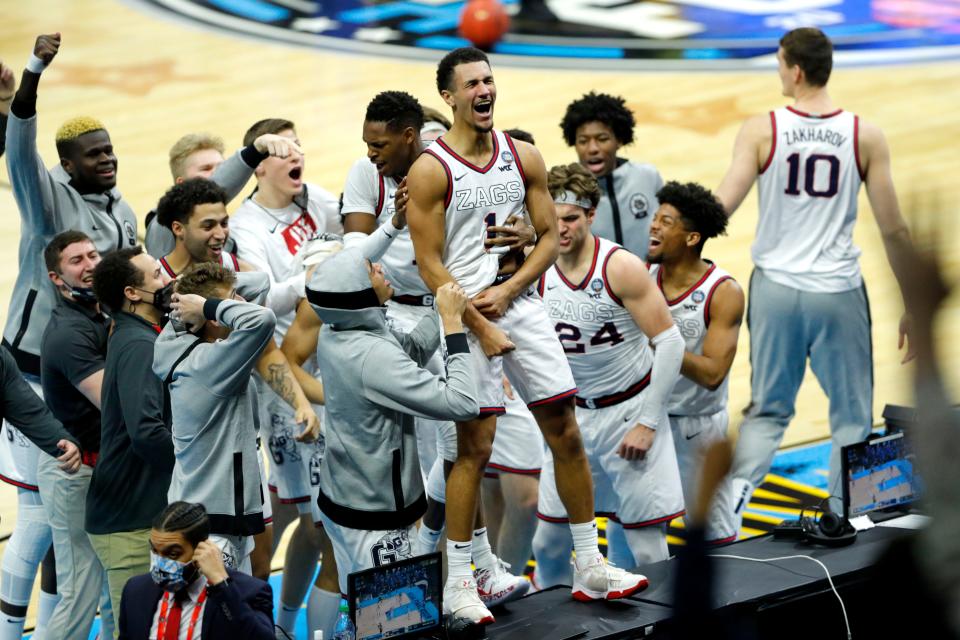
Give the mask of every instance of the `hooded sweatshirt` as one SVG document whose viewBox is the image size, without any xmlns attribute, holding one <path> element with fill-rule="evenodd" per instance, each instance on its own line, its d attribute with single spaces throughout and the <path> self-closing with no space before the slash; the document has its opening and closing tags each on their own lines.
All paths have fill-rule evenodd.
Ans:
<svg viewBox="0 0 960 640">
<path fill-rule="evenodd" d="M 87 234 L 101 253 L 136 244 L 137 218 L 115 187 L 103 193 L 81 194 L 70 184 L 70 177 L 60 165 L 47 169 L 39 155 L 36 144 L 37 130 L 37 117 L 34 105 L 21 102 L 15 99 L 11 107 L 6 135 L 8 173 L 21 219 L 19 251 L 19 270 L 11 298 L 3 333 L 3 344 L 8 346 L 22 372 L 40 375 L 40 343 L 48 320 L 60 297 L 49 280 L 43 257 L 43 250 L 56 234 L 69 229 L 80 230 Z"/>
<path fill-rule="evenodd" d="M 618 243 L 634 254 L 645 259 L 648 252 L 649 232 L 652 219 L 659 206 L 656 194 L 663 185 L 663 180 L 654 165 L 629 161 L 618 157 L 616 167 L 612 172 L 598 180 L 602 195 L 591 228 L 593 234 Z"/>
<path fill-rule="evenodd" d="M 260 480 L 256 441 L 259 426 L 255 389 L 250 375 L 263 349 L 272 336 L 276 321 L 273 311 L 251 303 L 209 298 L 204 307 L 204 316 L 232 329 L 227 338 L 211 343 L 203 341 L 177 323 L 169 322 L 157 339 L 154 352 L 153 371 L 169 388 L 175 462 L 168 497 L 169 502 L 180 500 L 204 504 L 209 515 L 212 533 L 241 536 L 253 535 L 264 531 Z"/>
<path fill-rule="evenodd" d="M 367 264 L 357 247 L 341 251 L 318 267 L 307 287 L 307 298 L 324 324 L 318 341 L 317 360 L 326 395 L 325 414 L 326 450 L 320 472 L 318 506 L 331 521 L 344 527 L 366 530 L 385 530 L 409 526 L 425 512 L 426 504 L 417 454 L 413 417 L 462 421 L 475 418 L 479 412 L 475 378 L 464 333 L 447 335 L 447 379 L 432 374 L 423 366 L 440 343 L 439 321 L 435 315 L 426 316 L 410 334 L 397 333 L 387 328 L 384 309 L 371 285 Z"/>
</svg>

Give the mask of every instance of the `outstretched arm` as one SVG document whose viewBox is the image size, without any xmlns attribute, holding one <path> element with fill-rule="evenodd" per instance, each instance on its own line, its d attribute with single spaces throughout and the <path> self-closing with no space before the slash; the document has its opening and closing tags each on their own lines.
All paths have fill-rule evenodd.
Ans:
<svg viewBox="0 0 960 640">
<path fill-rule="evenodd" d="M 743 125 L 736 138 L 732 161 L 725 176 L 715 192 L 729 217 L 735 212 L 750 191 L 770 153 L 772 142 L 772 128 L 769 114 L 749 118 Z"/>
</svg>

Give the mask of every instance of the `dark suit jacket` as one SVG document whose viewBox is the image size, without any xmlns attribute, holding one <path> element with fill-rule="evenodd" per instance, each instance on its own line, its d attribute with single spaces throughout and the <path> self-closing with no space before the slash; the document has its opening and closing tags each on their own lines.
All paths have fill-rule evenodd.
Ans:
<svg viewBox="0 0 960 640">
<path fill-rule="evenodd" d="M 229 639 L 234 640 L 274 640 L 273 605 L 272 589 L 266 582 L 243 573 L 227 569 L 230 579 L 223 588 L 213 588 L 209 590 L 203 614 L 201 640 Z M 122 595 L 119 620 L 119 638 L 129 640 L 143 640 L 148 639 L 154 616 L 163 592 L 153 581 L 148 573 L 130 579 L 125 586 Z"/>
</svg>

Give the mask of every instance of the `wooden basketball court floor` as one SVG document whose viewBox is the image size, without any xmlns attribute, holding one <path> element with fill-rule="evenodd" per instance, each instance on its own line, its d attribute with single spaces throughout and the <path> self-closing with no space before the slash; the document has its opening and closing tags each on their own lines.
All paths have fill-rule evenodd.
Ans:
<svg viewBox="0 0 960 640">
<path fill-rule="evenodd" d="M 118 187 L 142 220 L 171 182 L 166 160 L 170 144 L 187 132 L 210 131 L 223 137 L 229 150 L 239 147 L 244 130 L 256 120 L 277 115 L 294 120 L 306 151 L 306 179 L 339 194 L 351 163 L 366 152 L 360 136 L 365 105 L 379 90 L 405 89 L 426 104 L 447 111 L 434 89 L 434 63 L 352 55 L 294 47 L 214 32 L 145 11 L 141 5 L 113 0 L 35 0 L 1 3 L 0 59 L 17 69 L 18 79 L 38 33 L 63 32 L 61 52 L 40 81 L 38 149 L 49 165 L 55 163 L 54 131 L 65 118 L 85 113 L 100 118 L 109 130 L 119 159 Z M 576 71 L 499 66 L 493 64 L 499 92 L 495 119 L 499 128 L 520 127 L 532 132 L 548 166 L 577 159 L 561 138 L 558 124 L 567 103 L 592 89 L 625 96 L 637 118 L 636 141 L 622 155 L 656 165 L 665 179 L 694 180 L 715 188 L 725 171 L 740 123 L 748 116 L 785 104 L 775 71 L 692 73 Z M 960 251 L 956 247 L 959 161 L 956 146 L 960 136 L 960 63 L 836 68 L 829 86 L 835 103 L 884 128 L 892 152 L 894 177 L 903 210 L 912 221 L 933 230 L 952 280 L 960 276 Z M 855 234 L 871 302 L 875 364 L 875 414 L 878 418 L 885 403 L 911 403 L 911 366 L 901 366 L 895 342 L 902 303 L 866 199 L 861 192 L 861 213 Z M 710 242 L 704 254 L 732 272 L 746 289 L 751 269 L 749 249 L 757 218 L 756 196 L 752 193 L 732 220 L 727 236 Z M 0 171 L 0 313 L 5 313 L 16 275 L 19 220 L 4 166 Z M 797 401 L 797 414 L 784 439 L 785 447 L 828 436 L 827 400 L 809 371 Z M 955 295 L 939 324 L 940 348 L 954 398 L 960 390 L 960 347 L 951 333 L 960 325 L 960 299 Z M 739 411 L 749 400 L 748 333 L 744 326 L 729 386 L 733 433 Z M 0 535 L 12 531 L 17 499 L 13 488 L 0 485 Z"/>
</svg>

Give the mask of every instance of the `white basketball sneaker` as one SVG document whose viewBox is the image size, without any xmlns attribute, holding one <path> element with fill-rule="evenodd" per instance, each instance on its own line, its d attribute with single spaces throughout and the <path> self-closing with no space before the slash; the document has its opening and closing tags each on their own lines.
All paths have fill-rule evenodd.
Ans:
<svg viewBox="0 0 960 640">
<path fill-rule="evenodd" d="M 573 598 L 580 601 L 590 601 L 603 599 L 612 600 L 626 597 L 644 589 L 649 585 L 646 577 L 642 575 L 629 573 L 608 563 L 602 556 L 598 555 L 583 566 L 574 560 L 574 574 L 572 592 Z"/>
<path fill-rule="evenodd" d="M 480 599 L 488 608 L 518 599 L 525 595 L 530 588 L 531 582 L 522 576 L 515 576 L 508 571 L 510 565 L 498 559 L 496 566 L 492 569 L 476 569 L 474 574 Z"/>
<path fill-rule="evenodd" d="M 445 615 L 468 620 L 474 624 L 485 625 L 493 623 L 495 619 L 481 600 L 477 590 L 477 585 L 473 577 L 452 582 L 448 580 L 444 588 L 443 597 L 443 611 Z"/>
</svg>

